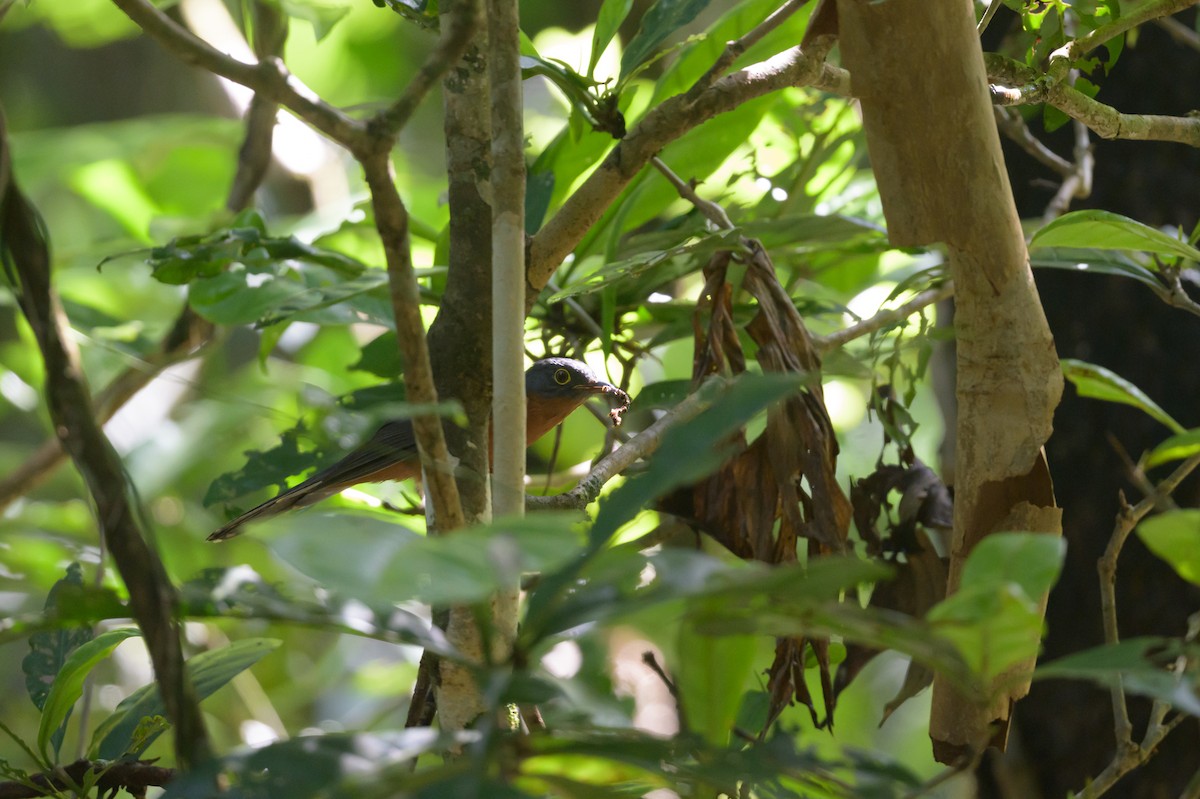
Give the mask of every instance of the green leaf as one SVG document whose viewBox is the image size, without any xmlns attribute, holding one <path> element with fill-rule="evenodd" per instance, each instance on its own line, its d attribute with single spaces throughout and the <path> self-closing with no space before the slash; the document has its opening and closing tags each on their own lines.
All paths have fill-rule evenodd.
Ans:
<svg viewBox="0 0 1200 799">
<path fill-rule="evenodd" d="M 397 380 L 401 374 L 403 366 L 396 334 L 393 330 L 381 334 L 362 347 L 360 359 L 348 368 L 357 371 L 364 371 L 379 377 L 390 380 Z"/>
<path fill-rule="evenodd" d="M 1169 511 L 1145 520 L 1136 527 L 1137 534 L 1150 551 L 1168 563 L 1182 578 L 1196 585 L 1200 585 L 1200 510 L 1187 509 Z"/>
<path fill-rule="evenodd" d="M 280 0 L 281 7 L 288 16 L 309 22 L 312 26 L 316 41 L 320 42 L 331 31 L 335 24 L 348 14 L 351 8 L 349 3 L 336 0 Z"/>
<path fill-rule="evenodd" d="M 554 570 L 573 558 L 581 549 L 580 534 L 574 529 L 579 519 L 577 514 L 541 513 L 520 519 L 498 520 L 491 524 L 436 537 L 419 536 L 395 524 L 378 519 L 345 517 L 337 536 L 330 536 L 330 518 L 320 514 L 298 514 L 288 520 L 289 535 L 270 540 L 273 552 L 304 574 L 343 595 L 384 603 L 415 599 L 431 604 L 471 603 L 485 600 L 489 595 L 519 579 L 521 573 Z"/>
<path fill-rule="evenodd" d="M 1030 262 L 1034 268 L 1052 268 L 1068 270 L 1076 272 L 1106 274 L 1134 279 L 1156 290 L 1161 290 L 1162 284 L 1153 270 L 1141 264 L 1124 251 L 1057 247 L 1041 247 L 1030 251 Z"/>
<path fill-rule="evenodd" d="M 660 44 L 670 35 L 693 20 L 709 4 L 709 0 L 657 0 L 643 16 L 638 32 L 630 42 L 623 55 L 621 62 L 621 79 L 625 80 L 648 58 L 656 52 Z"/>
<path fill-rule="evenodd" d="M 255 749 L 245 749 L 205 763 L 171 781 L 163 795 L 165 799 L 211 799 L 219 776 L 239 788 L 232 795 L 308 799 L 380 795 L 421 797 L 492 797 L 508 799 L 514 795 L 502 789 L 494 794 L 479 790 L 480 777 L 474 774 L 468 784 L 454 785 L 450 780 L 462 771 L 461 765 L 435 767 L 411 775 L 406 763 L 424 753 L 443 753 L 453 746 L 464 747 L 479 740 L 478 732 L 443 733 L 426 727 L 392 732 L 306 735 Z"/>
<path fill-rule="evenodd" d="M 39 711 L 43 709 L 54 681 L 71 653 L 95 637 L 91 625 L 82 625 L 33 633 L 29 640 L 30 651 L 21 662 L 28 694 Z M 76 594 L 84 590 L 81 567 L 77 562 L 69 565 L 63 578 L 56 582 L 49 592 L 44 607 L 44 613 L 50 614 L 62 609 L 67 594 Z M 57 729 L 52 733 L 51 744 L 56 753 L 60 748 L 70 713 L 69 709 Z"/>
<path fill-rule="evenodd" d="M 1039 230 L 1030 241 L 1030 250 L 1048 247 L 1073 247 L 1106 250 L 1126 250 L 1139 251 L 1200 261 L 1200 251 L 1176 237 L 1121 215 L 1099 210 L 1083 210 L 1065 214 Z"/>
<path fill-rule="evenodd" d="M 38 733 L 38 750 L 50 762 L 58 757 L 51 758 L 48 746 L 54 733 L 63 722 L 82 693 L 83 683 L 93 667 L 103 660 L 121 643 L 127 639 L 141 634 L 137 628 L 122 628 L 103 633 L 76 649 L 68 658 L 54 680 L 42 710 Z"/>
<path fill-rule="evenodd" d="M 686 624 L 680 627 L 677 645 L 679 662 L 674 671 L 684 715 L 690 731 L 700 734 L 712 745 L 728 744 L 739 709 L 746 681 L 752 674 L 758 639 L 749 635 L 719 636 L 705 635 Z"/>
<path fill-rule="evenodd" d="M 94 638 L 91 625 L 85 625 L 32 634 L 29 641 L 30 651 L 21 662 L 26 678 L 26 689 L 35 706 L 40 710 L 44 708 L 51 685 L 73 651 Z M 45 612 L 57 609 L 64 591 L 71 587 L 83 589 L 81 565 L 76 562 L 69 565 L 64 576 L 50 590 L 44 606 Z"/>
<path fill-rule="evenodd" d="M 1058 578 L 1066 545 L 1059 536 L 1036 533 L 1002 533 L 988 536 L 973 549 L 965 565 L 960 590 L 933 607 L 927 614 L 927 620 L 941 637 L 954 643 L 974 672 L 987 682 L 1012 666 L 1037 656 L 1043 625 L 1038 603 Z"/>
<path fill-rule="evenodd" d="M 961 584 L 996 588 L 1011 584 L 1018 585 L 1026 595 L 1036 601 L 1050 590 L 1060 574 L 1066 547 L 1065 541 L 1057 534 L 1014 532 L 986 536 L 971 552 L 964 567 Z"/>
<path fill-rule="evenodd" d="M 1147 460 L 1147 467 L 1154 467 L 1166 463 L 1186 459 L 1200 453 L 1200 427 L 1171 436 L 1153 449 L 1149 454 Z"/>
<path fill-rule="evenodd" d="M 597 63 L 610 42 L 613 38 L 632 7 L 632 0 L 604 0 L 598 13 L 597 20 L 593 33 L 590 58 L 587 73 L 588 77 L 592 78 Z"/>
<path fill-rule="evenodd" d="M 1160 700 L 1183 712 L 1200 717 L 1200 701 L 1195 684 L 1194 672 L 1187 671 L 1177 672 L 1168 670 L 1180 656 L 1189 656 L 1194 663 L 1200 656 L 1200 647 L 1168 639 L 1135 638 L 1086 650 L 1039 666 L 1034 673 L 1034 679 L 1085 679 L 1110 688 L 1119 687 L 1128 692 Z"/>
<path fill-rule="evenodd" d="M 330 307 L 367 293 L 372 292 L 388 284 L 388 274 L 381 270 L 371 270 L 353 279 L 322 286 L 315 286 L 293 295 L 286 301 L 275 306 L 268 313 L 264 313 L 255 323 L 257 327 L 264 327 L 286 321 L 301 314 Z M 370 320 L 382 324 L 387 324 L 394 319 L 389 313 Z"/>
<path fill-rule="evenodd" d="M 127 756 L 137 759 L 165 728 L 156 724 L 152 728 L 139 731 L 144 719 L 162 716 L 166 713 L 156 682 L 139 689 L 125 698 L 94 733 L 90 750 L 92 759 L 114 760 Z M 229 646 L 200 653 L 187 661 L 186 668 L 199 700 L 205 699 L 240 673 L 253 665 L 280 646 L 281 640 L 254 638 L 232 642 Z"/>
<path fill-rule="evenodd" d="M 628 258 L 605 264 L 575 279 L 573 283 L 548 297 L 544 302 L 551 304 L 572 297 L 590 294 L 625 280 L 632 279 L 652 271 L 665 281 L 671 278 L 663 273 L 669 269 L 667 263 L 673 259 L 686 257 L 685 267 L 690 271 L 699 259 L 706 258 L 715 250 L 730 247 L 739 248 L 741 231 L 715 231 L 689 240 L 685 243 L 665 250 L 656 250 L 641 252 Z"/>
<path fill-rule="evenodd" d="M 1061 364 L 1065 377 L 1074 384 L 1080 396 L 1136 407 L 1172 430 L 1175 434 L 1181 434 L 1187 431 L 1164 410 L 1146 395 L 1140 388 L 1104 367 L 1074 359 L 1062 359 Z"/>
</svg>

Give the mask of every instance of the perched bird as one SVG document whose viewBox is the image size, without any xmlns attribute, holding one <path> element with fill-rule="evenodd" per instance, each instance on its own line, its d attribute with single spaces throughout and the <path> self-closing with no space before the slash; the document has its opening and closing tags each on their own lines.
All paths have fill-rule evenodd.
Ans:
<svg viewBox="0 0 1200 799">
<path fill-rule="evenodd" d="M 211 534 L 208 541 L 224 540 L 236 536 L 247 522 L 267 518 L 294 508 L 307 507 L 359 483 L 407 479 L 421 473 L 413 425 L 407 420 L 386 422 L 369 440 L 334 464 L 275 497 L 242 514 Z M 609 415 L 619 425 L 621 414 L 629 405 L 629 397 L 625 392 L 602 380 L 585 364 L 576 360 L 555 357 L 536 361 L 526 372 L 527 444 L 531 444 L 562 421 L 591 395 L 612 394 L 622 403 Z"/>
</svg>

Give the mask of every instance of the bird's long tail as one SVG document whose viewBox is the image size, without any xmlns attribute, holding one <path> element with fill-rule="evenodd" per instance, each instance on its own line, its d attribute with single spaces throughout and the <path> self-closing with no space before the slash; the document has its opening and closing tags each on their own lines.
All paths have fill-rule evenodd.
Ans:
<svg viewBox="0 0 1200 799">
<path fill-rule="evenodd" d="M 207 541 L 221 541 L 237 536 L 242 532 L 242 526 L 249 522 L 268 518 L 291 509 L 309 506 L 338 492 L 343 486 L 329 486 L 326 473 L 319 473 L 288 490 L 240 515 L 208 536 Z"/>
</svg>

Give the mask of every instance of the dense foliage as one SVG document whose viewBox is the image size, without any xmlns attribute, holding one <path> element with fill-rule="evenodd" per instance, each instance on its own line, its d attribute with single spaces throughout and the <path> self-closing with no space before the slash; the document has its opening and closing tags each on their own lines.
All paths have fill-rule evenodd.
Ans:
<svg viewBox="0 0 1200 799">
<path fill-rule="evenodd" d="M 210 73 L 156 72 L 172 60 L 114 5 L 41 1 L 7 10 L 0 42 L 39 41 L 94 65 L 111 55 L 130 79 L 168 94 L 99 118 L 69 105 L 96 78 L 65 68 L 7 64 L 1 181 L 6 292 L 0 295 L 0 474 L 3 676 L 0 776 L 44 794 L 48 774 L 65 795 L 167 783 L 166 796 L 340 796 L 691 795 L 897 797 L 924 790 L 969 797 L 978 751 L 944 771 L 928 748 L 932 675 L 981 708 L 1009 695 L 1039 651 L 1046 596 L 1061 572 L 1065 543 L 1055 535 L 1003 528 L 976 545 L 946 597 L 953 495 L 938 475 L 953 427 L 953 343 L 945 247 L 893 247 L 850 78 L 830 61 L 772 85 L 818 12 L 801 3 L 607 0 L 588 10 L 531 3 L 522 9 L 527 183 L 524 208 L 532 287 L 523 345 L 529 360 L 560 354 L 582 359 L 634 398 L 619 429 L 599 401 L 530 448 L 530 494 L 563 495 L 605 455 L 631 446 L 643 455 L 580 503 L 531 502 L 529 515 L 428 536 L 420 485 L 374 483 L 256 526 L 232 544 L 203 541 L 227 519 L 333 462 L 388 419 L 431 413 L 462 423 L 473 397 L 409 403 L 394 292 L 398 275 L 365 137 L 321 137 L 286 112 L 266 141 L 272 167 L 256 177 L 250 95 Z M 1106 74 L 1130 55 L 1129 2 L 1003 2 L 977 14 L 1010 32 L 986 61 L 1002 128 L 1019 141 L 1070 123 L 1086 145 L 1046 169 L 1064 188 L 1043 219 L 1025 224 L 1032 266 L 1119 276 L 1165 300 L 1164 313 L 1196 313 L 1187 285 L 1200 259 L 1200 230 L 1162 230 L 1100 209 L 1065 213 L 1091 160 L 1083 124 Z M 273 55 L 341 115 L 384 124 L 450 24 L 435 4 L 402 0 L 185 1 L 168 13 L 238 59 Z M 60 461 L 45 345 L 22 258 L 48 242 L 54 283 L 101 422 L 121 460 L 138 526 L 165 567 L 212 756 L 188 761 L 174 741 L 172 693 L 155 690 L 132 581 L 115 571 L 94 482 Z M 1111 565 L 1133 532 L 1183 580 L 1200 584 L 1198 511 L 1173 508 L 1168 495 L 1200 461 L 1200 431 L 1103 365 L 1066 359 L 1061 370 L 1081 395 L 1140 408 L 1166 430 L 1135 467 L 1145 490 L 1117 519 Z M 486 185 L 486 173 L 444 164 L 443 116 L 435 96 L 413 110 L 390 150 L 425 325 L 487 300 L 453 294 L 455 179 Z M 1093 608 L 1115 625 L 1109 645 L 1038 666 L 1031 679 L 1081 679 L 1155 700 L 1162 737 L 1199 712 L 1197 629 L 1117 643 L 1114 608 Z M 487 708 L 467 730 L 404 724 L 423 653 L 467 666 Z M 432 608 L 469 607 L 490 638 L 489 598 L 523 580 L 519 633 L 498 662 L 470 662 L 432 619 Z M 650 152 L 589 217 L 587 197 L 638 146 Z M 469 353 L 488 343 L 463 337 L 452 348 Z M 1162 17 L 1189 4 L 1155 2 Z"/>
</svg>

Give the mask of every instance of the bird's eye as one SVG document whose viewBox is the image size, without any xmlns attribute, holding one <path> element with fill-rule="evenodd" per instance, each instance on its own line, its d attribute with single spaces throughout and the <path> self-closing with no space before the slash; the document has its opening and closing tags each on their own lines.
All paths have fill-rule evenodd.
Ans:
<svg viewBox="0 0 1200 799">
<path fill-rule="evenodd" d="M 554 380 L 559 385 L 566 385 L 571 382 L 571 376 L 569 370 L 562 368 L 558 368 L 554 374 Z"/>
</svg>

